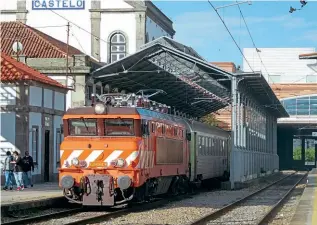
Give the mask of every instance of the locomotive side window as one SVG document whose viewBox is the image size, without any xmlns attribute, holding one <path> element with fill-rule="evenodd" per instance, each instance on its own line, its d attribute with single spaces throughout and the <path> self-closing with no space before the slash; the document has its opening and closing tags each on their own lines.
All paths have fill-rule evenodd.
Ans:
<svg viewBox="0 0 317 225">
<path fill-rule="evenodd" d="M 152 121 L 151 126 L 151 132 L 154 133 L 155 133 L 155 125 Z"/>
<path fill-rule="evenodd" d="M 108 136 L 133 136 L 134 134 L 134 120 L 132 119 L 123 119 L 119 118 L 117 119 L 105 119 L 105 135 Z"/>
<path fill-rule="evenodd" d="M 165 134 L 165 124 L 162 124 L 162 134 Z"/>
<path fill-rule="evenodd" d="M 177 136 L 178 131 L 177 133 L 178 130 L 177 127 L 174 127 L 174 136 Z"/>
<path fill-rule="evenodd" d="M 87 119 L 83 118 L 81 119 L 69 119 L 69 135 L 72 136 L 96 136 L 97 134 L 97 120 L 95 119 Z"/>
</svg>

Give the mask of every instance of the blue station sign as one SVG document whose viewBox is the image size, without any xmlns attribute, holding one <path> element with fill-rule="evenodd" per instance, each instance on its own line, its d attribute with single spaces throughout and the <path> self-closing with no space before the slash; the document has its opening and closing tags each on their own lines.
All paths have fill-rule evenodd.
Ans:
<svg viewBox="0 0 317 225">
<path fill-rule="evenodd" d="M 81 10 L 85 9 L 85 0 L 32 0 L 32 10 Z"/>
</svg>

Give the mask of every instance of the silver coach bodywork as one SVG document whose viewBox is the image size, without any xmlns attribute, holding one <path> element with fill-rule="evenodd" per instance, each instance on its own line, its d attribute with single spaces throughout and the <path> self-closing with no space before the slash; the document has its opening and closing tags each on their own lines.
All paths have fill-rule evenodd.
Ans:
<svg viewBox="0 0 317 225">
<path fill-rule="evenodd" d="M 229 172 L 230 146 L 230 134 L 228 131 L 202 123 L 195 121 L 191 121 L 187 119 L 179 119 L 179 121 L 185 125 L 187 130 L 191 133 L 190 150 L 191 173 L 190 179 L 191 181 L 208 179 L 222 176 L 225 171 Z"/>
</svg>

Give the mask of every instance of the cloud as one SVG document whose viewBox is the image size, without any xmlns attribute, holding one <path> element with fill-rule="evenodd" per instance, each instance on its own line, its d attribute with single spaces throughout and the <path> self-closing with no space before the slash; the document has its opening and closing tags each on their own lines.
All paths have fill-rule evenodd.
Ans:
<svg viewBox="0 0 317 225">
<path fill-rule="evenodd" d="M 173 19 L 176 32 L 175 38 L 178 40 L 194 47 L 201 47 L 211 42 L 220 42 L 230 37 L 224 26 L 218 16 L 212 11 L 202 11 L 200 12 L 186 12 L 177 16 Z M 278 23 L 278 29 L 288 29 L 307 28 L 316 26 L 314 22 L 309 22 L 302 18 L 298 18 L 287 14 L 287 15 L 268 17 L 254 17 L 250 16 L 245 18 L 246 21 L 252 35 L 263 32 L 265 27 L 270 29 L 272 23 Z M 236 40 L 239 39 L 249 36 L 243 20 L 240 21 L 240 16 L 225 16 L 224 19 L 225 23 Z M 313 34 L 306 34 L 306 39 L 315 40 Z"/>
</svg>

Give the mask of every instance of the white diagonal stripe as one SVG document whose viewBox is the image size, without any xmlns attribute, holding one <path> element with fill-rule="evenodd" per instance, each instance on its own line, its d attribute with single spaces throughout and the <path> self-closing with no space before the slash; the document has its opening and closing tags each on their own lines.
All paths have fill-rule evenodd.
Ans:
<svg viewBox="0 0 317 225">
<path fill-rule="evenodd" d="M 93 150 L 91 153 L 85 160 L 87 163 L 88 166 L 90 164 L 88 163 L 95 161 L 100 155 L 101 154 L 102 154 L 104 150 Z"/>
<path fill-rule="evenodd" d="M 84 150 L 74 150 L 68 158 L 64 161 L 63 168 L 65 168 L 65 164 L 66 162 L 70 163 L 70 161 L 74 158 L 76 158 L 80 156 L 83 151 Z"/>
<path fill-rule="evenodd" d="M 64 150 L 60 150 L 60 158 L 61 158 L 64 152 Z"/>
<path fill-rule="evenodd" d="M 142 151 L 141 149 L 139 153 L 140 154 L 139 161 L 137 167 L 138 168 L 142 168 L 142 160 L 144 153 L 143 149 Z"/>
<path fill-rule="evenodd" d="M 123 151 L 121 150 L 116 150 L 114 151 L 108 156 L 104 162 L 107 162 L 108 166 L 109 165 L 111 161 L 116 159 L 120 156 Z"/>
<path fill-rule="evenodd" d="M 135 151 L 132 153 L 126 158 L 127 166 L 129 166 L 132 162 L 133 161 L 136 159 L 139 154 L 139 152 L 137 151 Z"/>
</svg>

